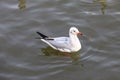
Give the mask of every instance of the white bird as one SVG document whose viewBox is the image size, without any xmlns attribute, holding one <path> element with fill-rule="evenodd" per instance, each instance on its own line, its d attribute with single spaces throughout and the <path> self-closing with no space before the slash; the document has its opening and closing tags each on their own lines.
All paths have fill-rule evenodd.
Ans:
<svg viewBox="0 0 120 80">
<path fill-rule="evenodd" d="M 40 38 L 38 38 L 42 40 L 41 41 L 45 42 L 47 44 L 53 48 L 53 49 L 63 52 L 70 52 L 68 53 L 72 52 L 76 52 L 80 50 L 81 48 L 81 44 L 77 36 L 77 34 L 83 35 L 82 34 L 76 27 L 71 27 L 69 31 L 69 37 L 53 37 L 55 38 L 49 37 L 39 32 L 36 33 L 40 35 Z"/>
</svg>

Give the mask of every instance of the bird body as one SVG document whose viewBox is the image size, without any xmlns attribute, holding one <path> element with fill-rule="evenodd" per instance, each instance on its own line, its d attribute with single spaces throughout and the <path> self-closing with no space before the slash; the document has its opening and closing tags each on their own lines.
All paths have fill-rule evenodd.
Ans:
<svg viewBox="0 0 120 80">
<path fill-rule="evenodd" d="M 79 30 L 75 27 L 71 27 L 69 31 L 69 37 L 58 37 L 52 38 L 45 35 L 39 32 L 36 33 L 39 34 L 41 38 L 40 37 L 41 41 L 43 41 L 44 42 L 53 48 L 53 49 L 58 50 L 62 52 L 76 52 L 80 50 L 81 48 L 81 44 L 77 36 L 77 34 L 83 35 L 82 34 L 82 33 L 78 31 Z"/>
</svg>

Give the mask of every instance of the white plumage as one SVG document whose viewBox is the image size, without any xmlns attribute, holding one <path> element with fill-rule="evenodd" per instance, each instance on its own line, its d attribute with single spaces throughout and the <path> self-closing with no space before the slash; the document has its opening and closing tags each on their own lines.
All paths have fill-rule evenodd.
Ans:
<svg viewBox="0 0 120 80">
<path fill-rule="evenodd" d="M 79 30 L 75 27 L 71 27 L 69 31 L 69 37 L 58 37 L 52 38 L 45 35 L 39 32 L 36 32 L 40 35 L 41 39 L 40 37 L 41 41 L 43 41 L 44 42 L 53 48 L 53 49 L 58 50 L 62 52 L 76 52 L 80 50 L 81 48 L 81 44 L 77 36 L 77 34 L 83 35 L 81 34 L 83 33 L 79 32 Z"/>
</svg>

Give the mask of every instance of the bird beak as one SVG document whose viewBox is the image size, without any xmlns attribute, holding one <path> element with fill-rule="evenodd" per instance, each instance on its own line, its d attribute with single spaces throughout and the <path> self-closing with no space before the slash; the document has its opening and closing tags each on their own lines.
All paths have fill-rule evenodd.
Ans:
<svg viewBox="0 0 120 80">
<path fill-rule="evenodd" d="M 79 32 L 76 34 L 82 35 L 84 35 L 80 32 Z"/>
</svg>

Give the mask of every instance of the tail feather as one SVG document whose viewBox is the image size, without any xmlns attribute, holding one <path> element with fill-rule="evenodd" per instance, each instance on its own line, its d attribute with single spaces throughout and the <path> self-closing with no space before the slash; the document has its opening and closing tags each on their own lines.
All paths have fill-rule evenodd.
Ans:
<svg viewBox="0 0 120 80">
<path fill-rule="evenodd" d="M 36 32 L 37 34 L 41 36 L 42 39 L 48 38 L 49 37 L 39 32 Z"/>
</svg>

